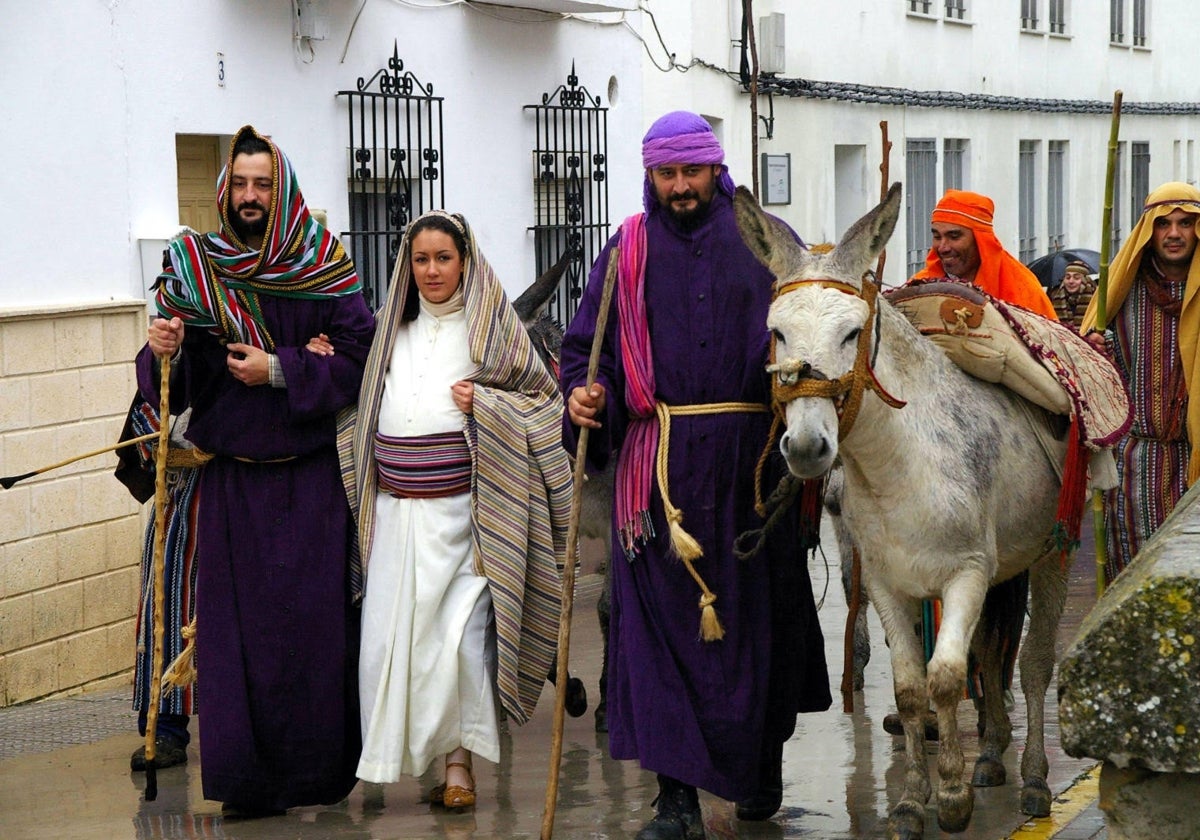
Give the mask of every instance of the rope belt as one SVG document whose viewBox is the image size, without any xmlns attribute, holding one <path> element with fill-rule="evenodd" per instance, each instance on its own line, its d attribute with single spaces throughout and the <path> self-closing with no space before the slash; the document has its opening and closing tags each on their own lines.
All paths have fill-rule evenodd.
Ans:
<svg viewBox="0 0 1200 840">
<path fill-rule="evenodd" d="M 682 526 L 683 513 L 670 501 L 668 473 L 671 417 L 713 414 L 740 413 L 767 413 L 768 407 L 760 403 L 740 402 L 727 402 L 673 406 L 658 401 L 656 411 L 660 429 L 656 458 L 656 477 L 669 529 L 672 548 L 702 592 L 699 604 L 701 611 L 701 636 L 706 641 L 720 640 L 725 634 L 713 607 L 716 597 L 696 570 L 692 561 L 703 555 L 703 550 L 697 541 Z"/>
<path fill-rule="evenodd" d="M 279 458 L 269 459 L 256 459 L 240 456 L 230 456 L 235 460 L 245 463 L 254 464 L 271 464 L 284 463 L 297 460 L 299 456 L 292 455 Z"/>
</svg>

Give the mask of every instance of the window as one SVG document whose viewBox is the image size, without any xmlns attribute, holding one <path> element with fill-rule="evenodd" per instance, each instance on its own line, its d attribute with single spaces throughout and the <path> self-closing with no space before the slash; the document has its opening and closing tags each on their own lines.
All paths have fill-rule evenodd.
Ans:
<svg viewBox="0 0 1200 840">
<path fill-rule="evenodd" d="M 936 204 L 937 148 L 935 139 L 911 139 L 906 141 L 906 186 L 907 273 L 910 277 L 924 267 L 926 255 L 931 247 L 930 217 Z"/>
<path fill-rule="evenodd" d="M 1048 29 L 1051 34 L 1066 34 L 1066 0 L 1048 0 Z"/>
<path fill-rule="evenodd" d="M 1147 45 L 1147 15 L 1146 0 L 1132 0 L 1132 12 L 1133 16 L 1132 25 L 1133 46 L 1144 47 Z"/>
<path fill-rule="evenodd" d="M 1038 26 L 1037 7 L 1037 0 L 1021 0 L 1021 27 L 1025 30 L 1037 30 Z"/>
<path fill-rule="evenodd" d="M 1125 11 L 1125 4 L 1124 0 L 1110 0 L 1110 43 L 1119 45 L 1125 44 L 1125 27 L 1124 23 Z"/>
<path fill-rule="evenodd" d="M 1047 157 L 1047 246 L 1050 251 L 1057 251 L 1065 247 L 1066 220 L 1065 215 L 1065 197 L 1067 140 L 1053 140 L 1048 142 Z"/>
<path fill-rule="evenodd" d="M 945 0 L 945 17 L 950 20 L 966 20 L 966 0 Z"/>
<path fill-rule="evenodd" d="M 1146 198 L 1149 192 L 1150 147 L 1149 142 L 1132 142 L 1130 146 L 1131 180 L 1130 200 L 1131 216 L 1131 227 L 1136 224 L 1142 213 Z"/>
<path fill-rule="evenodd" d="M 963 139 L 946 138 L 943 144 L 943 189 L 966 189 L 966 158 L 967 140 Z"/>
<path fill-rule="evenodd" d="M 1036 213 L 1036 199 L 1035 176 L 1038 141 L 1022 140 L 1019 145 L 1018 197 L 1019 213 L 1019 260 L 1023 263 L 1028 263 L 1037 256 Z"/>
<path fill-rule="evenodd" d="M 927 15 L 931 13 L 931 8 L 934 0 L 908 0 L 908 11 L 911 13 L 923 14 Z"/>
</svg>

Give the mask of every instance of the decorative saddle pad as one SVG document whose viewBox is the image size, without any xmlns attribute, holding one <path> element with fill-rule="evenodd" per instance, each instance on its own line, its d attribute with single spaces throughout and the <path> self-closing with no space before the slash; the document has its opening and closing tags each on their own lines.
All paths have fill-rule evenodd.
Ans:
<svg viewBox="0 0 1200 840">
<path fill-rule="evenodd" d="M 886 298 L 923 334 L 936 343 L 958 367 L 975 377 L 1000 384 L 1053 413 L 1079 417 L 1084 442 L 1093 450 L 1112 446 L 1125 434 L 1131 422 L 1132 410 L 1121 376 L 1110 362 L 1070 328 L 1022 308 L 992 298 L 973 285 L 946 280 L 915 281 L 887 293 Z"/>
</svg>

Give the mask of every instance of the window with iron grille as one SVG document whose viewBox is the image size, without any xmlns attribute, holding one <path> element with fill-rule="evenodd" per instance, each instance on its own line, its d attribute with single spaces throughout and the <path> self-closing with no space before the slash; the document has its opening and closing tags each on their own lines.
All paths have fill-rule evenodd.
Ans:
<svg viewBox="0 0 1200 840">
<path fill-rule="evenodd" d="M 967 139 L 955 138 L 946 138 L 943 142 L 943 189 L 966 189 L 966 154 L 968 143 Z"/>
<path fill-rule="evenodd" d="M 1021 0 L 1021 28 L 1027 30 L 1037 30 L 1038 26 L 1037 4 L 1037 0 Z"/>
<path fill-rule="evenodd" d="M 1121 45 L 1125 44 L 1125 4 L 1124 0 L 1110 0 L 1110 43 Z"/>
<path fill-rule="evenodd" d="M 1065 247 L 1065 237 L 1066 225 L 1065 212 L 1066 206 L 1065 193 L 1068 140 L 1050 140 L 1047 145 L 1047 243 L 1049 251 L 1057 251 Z"/>
<path fill-rule="evenodd" d="M 1022 140 L 1019 144 L 1018 198 L 1019 212 L 1018 226 L 1019 230 L 1019 260 L 1023 263 L 1027 263 L 1038 256 L 1036 206 L 1036 169 L 1038 146 L 1038 141 Z"/>
<path fill-rule="evenodd" d="M 908 139 L 906 143 L 906 226 L 907 230 L 906 261 L 907 273 L 910 277 L 924 267 L 926 256 L 932 245 L 930 219 L 937 199 L 937 148 L 935 139 Z"/>
<path fill-rule="evenodd" d="M 966 20 L 966 0 L 945 0 L 945 18 L 953 20 Z"/>
<path fill-rule="evenodd" d="M 607 109 L 579 83 L 573 66 L 566 83 L 551 94 L 543 94 L 540 104 L 523 107 L 534 116 L 534 141 L 532 150 L 534 190 L 534 223 L 530 228 L 534 236 L 536 276 L 541 276 L 566 257 L 568 261 L 557 290 L 548 302 L 546 312 L 561 325 L 568 325 L 577 308 L 589 270 L 610 235 L 607 171 Z"/>
<path fill-rule="evenodd" d="M 1131 227 L 1136 224 L 1143 211 L 1145 200 L 1150 191 L 1149 176 L 1151 155 L 1149 142 L 1132 142 L 1130 146 L 1130 159 L 1131 181 L 1130 193 Z"/>
<path fill-rule="evenodd" d="M 1048 0 L 1048 29 L 1051 34 L 1066 34 L 1066 0 Z"/>
<path fill-rule="evenodd" d="M 907 0 L 908 4 L 908 11 L 912 13 L 925 14 L 927 15 L 931 13 L 931 9 L 933 4 L 933 0 Z"/>
<path fill-rule="evenodd" d="M 1134 46 L 1143 47 L 1147 45 L 1147 26 L 1148 22 L 1147 13 L 1147 4 L 1146 0 L 1132 0 L 1132 42 Z"/>
<path fill-rule="evenodd" d="M 405 70 L 396 45 L 386 66 L 368 80 L 359 77 L 355 90 L 339 91 L 338 98 L 346 100 L 348 115 L 347 156 L 350 230 L 341 233 L 342 242 L 354 260 L 368 304 L 375 310 L 383 304 L 404 231 L 411 220 L 430 209 L 445 207 L 442 134 L 442 98 L 432 96 L 432 88 L 424 85 L 409 71 Z"/>
</svg>

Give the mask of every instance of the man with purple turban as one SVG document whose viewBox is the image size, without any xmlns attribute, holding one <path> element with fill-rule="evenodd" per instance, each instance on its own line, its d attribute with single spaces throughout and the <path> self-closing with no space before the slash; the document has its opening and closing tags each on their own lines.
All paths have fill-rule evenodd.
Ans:
<svg viewBox="0 0 1200 840">
<path fill-rule="evenodd" d="M 636 837 L 643 840 L 704 837 L 697 787 L 736 803 L 739 820 L 765 820 L 778 811 L 782 795 L 782 744 L 792 735 L 797 712 L 827 710 L 831 700 L 822 639 L 804 555 L 816 541 L 817 516 L 801 517 L 795 505 L 753 558 L 738 560 L 733 549 L 736 536 L 764 525 L 755 510 L 755 464 L 770 434 L 767 315 L 774 279 L 742 243 L 733 215 L 733 185 L 712 127 L 695 113 L 673 111 L 653 124 L 643 141 L 645 211 L 627 219 L 599 257 L 562 347 L 562 386 L 568 398 L 565 443 L 573 449 L 580 427 L 590 428 L 589 468 L 602 470 L 613 452 L 617 454 L 608 694 L 610 752 L 615 759 L 635 759 L 658 777 L 657 813 Z M 607 323 L 596 384 L 585 386 L 604 275 L 618 245 L 618 281 Z M 768 494 L 784 471 L 775 448 L 762 480 Z"/>
</svg>

